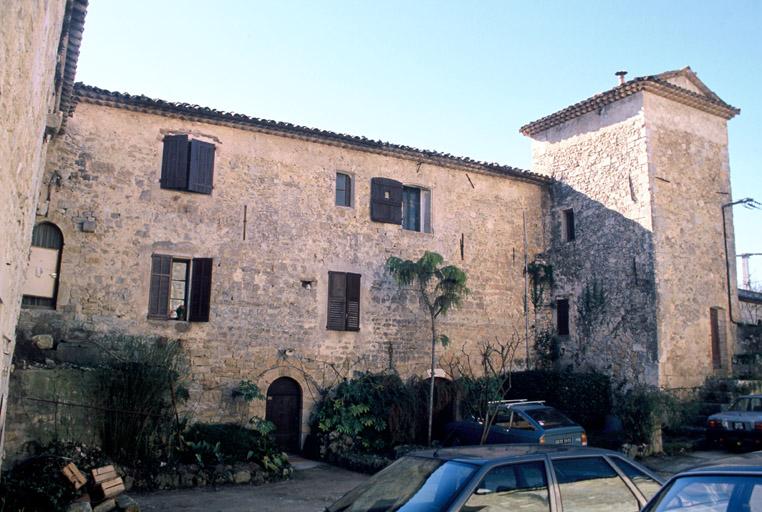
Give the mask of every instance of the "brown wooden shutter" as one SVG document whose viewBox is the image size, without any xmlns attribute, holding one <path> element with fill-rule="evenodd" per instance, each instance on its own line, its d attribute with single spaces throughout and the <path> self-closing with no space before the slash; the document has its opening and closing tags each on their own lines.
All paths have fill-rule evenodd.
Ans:
<svg viewBox="0 0 762 512">
<path fill-rule="evenodd" d="M 159 318 L 164 319 L 168 318 L 169 299 L 171 278 L 172 257 L 165 255 L 152 255 L 152 264 L 149 294 L 149 307 L 148 316 L 152 318 Z"/>
<path fill-rule="evenodd" d="M 360 294 L 361 274 L 346 273 L 346 330 L 351 331 L 359 331 L 360 327 Z"/>
<path fill-rule="evenodd" d="M 213 260 L 210 258 L 194 258 L 192 261 L 190 298 L 189 313 L 189 321 L 194 322 L 208 322 L 209 318 Z"/>
<path fill-rule="evenodd" d="M 200 193 L 211 194 L 213 182 L 215 145 L 201 141 L 193 140 L 190 143 L 190 164 L 188 176 L 188 190 Z"/>
<path fill-rule="evenodd" d="M 402 183 L 391 179 L 377 177 L 371 179 L 371 221 L 388 223 L 400 225 L 402 220 L 402 191 L 403 187 Z"/>
<path fill-rule="evenodd" d="M 188 139 L 187 135 L 169 135 L 164 137 L 164 142 L 161 173 L 161 188 L 165 188 L 182 190 L 186 190 L 188 186 L 188 172 L 189 150 Z"/>
<path fill-rule="evenodd" d="M 332 330 L 346 330 L 346 295 L 347 285 L 346 274 L 341 272 L 329 272 L 328 298 L 327 315 L 327 329 Z"/>
</svg>

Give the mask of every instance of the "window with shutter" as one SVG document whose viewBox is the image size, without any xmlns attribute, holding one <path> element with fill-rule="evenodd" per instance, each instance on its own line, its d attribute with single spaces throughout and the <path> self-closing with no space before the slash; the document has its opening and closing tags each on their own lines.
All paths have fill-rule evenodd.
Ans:
<svg viewBox="0 0 762 512">
<path fill-rule="evenodd" d="M 171 278 L 172 260 L 172 256 L 162 255 L 152 255 L 152 263 L 149 296 L 149 306 L 148 317 L 155 318 L 165 319 L 169 317 L 169 302 Z"/>
<path fill-rule="evenodd" d="M 353 331 L 359 331 L 360 327 L 360 288 L 361 278 L 360 274 L 346 273 L 346 330 Z"/>
<path fill-rule="evenodd" d="M 336 173 L 336 186 L 335 203 L 337 206 L 352 207 L 352 180 L 350 176 L 344 173 Z"/>
<path fill-rule="evenodd" d="M 206 194 L 211 194 L 213 183 L 215 145 L 197 140 L 189 140 L 188 135 L 168 135 L 164 139 L 161 174 L 161 188 L 194 192 Z"/>
<path fill-rule="evenodd" d="M 212 271 L 213 261 L 211 258 L 194 258 L 192 261 L 192 272 L 190 300 L 190 308 L 189 321 L 194 322 L 209 322 Z"/>
<path fill-rule="evenodd" d="M 360 331 L 360 289 L 361 275 L 357 274 L 340 272 L 329 272 L 327 319 L 327 329 L 331 330 L 352 331 Z"/>
<path fill-rule="evenodd" d="M 388 223 L 400 225 L 402 221 L 402 206 L 403 184 L 397 181 L 385 178 L 376 177 L 371 179 L 371 220 L 377 222 Z"/>
<path fill-rule="evenodd" d="M 213 182 L 214 161 L 215 145 L 197 140 L 190 141 L 190 160 L 188 178 L 188 190 L 191 191 L 206 194 L 211 194 Z"/>
<path fill-rule="evenodd" d="M 567 209 L 563 211 L 563 222 L 564 240 L 568 242 L 575 240 L 576 235 L 575 232 L 575 220 L 574 213 L 573 209 Z"/>
<path fill-rule="evenodd" d="M 180 190 L 186 190 L 188 185 L 188 177 L 189 145 L 187 135 L 168 135 L 164 139 L 161 174 L 161 188 Z"/>
</svg>

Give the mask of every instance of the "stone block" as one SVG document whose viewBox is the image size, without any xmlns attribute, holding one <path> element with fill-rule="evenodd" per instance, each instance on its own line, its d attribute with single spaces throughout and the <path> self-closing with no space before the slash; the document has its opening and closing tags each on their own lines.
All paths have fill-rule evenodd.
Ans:
<svg viewBox="0 0 762 512">
<path fill-rule="evenodd" d="M 81 231 L 87 233 L 94 233 L 96 230 L 96 222 L 92 220 L 84 220 L 81 225 Z"/>
<path fill-rule="evenodd" d="M 103 353 L 94 345 L 87 342 L 68 342 L 62 341 L 57 346 L 55 353 L 55 357 L 57 361 L 87 366 L 94 366 L 101 363 L 103 359 Z"/>
<path fill-rule="evenodd" d="M 92 508 L 93 512 L 110 512 L 116 508 L 116 500 L 112 498 L 107 500 L 100 503 Z"/>
<path fill-rule="evenodd" d="M 116 504 L 119 510 L 123 512 L 140 512 L 140 507 L 138 503 L 133 499 L 126 494 L 122 494 L 116 498 Z"/>
<path fill-rule="evenodd" d="M 245 484 L 251 482 L 251 473 L 247 470 L 241 469 L 234 472 L 232 476 L 233 482 L 236 484 Z"/>
<path fill-rule="evenodd" d="M 90 502 L 86 502 L 78 501 L 79 502 L 72 503 L 67 507 L 66 512 L 92 512 L 93 510 Z"/>
<path fill-rule="evenodd" d="M 53 349 L 54 345 L 54 340 L 52 335 L 48 334 L 40 334 L 32 337 L 32 341 L 36 347 L 42 350 L 48 350 Z"/>
</svg>

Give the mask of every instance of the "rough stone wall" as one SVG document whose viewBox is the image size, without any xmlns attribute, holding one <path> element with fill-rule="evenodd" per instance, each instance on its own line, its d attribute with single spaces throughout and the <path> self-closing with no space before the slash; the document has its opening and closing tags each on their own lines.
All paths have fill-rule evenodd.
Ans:
<svg viewBox="0 0 762 512">
<path fill-rule="evenodd" d="M 533 170 L 556 178 L 559 182 L 552 187 L 552 204 L 550 212 L 551 243 L 547 258 L 554 267 L 556 282 L 551 307 L 555 306 L 555 298 L 569 299 L 570 336 L 558 337 L 563 364 L 571 363 L 579 368 L 594 368 L 630 382 L 657 383 L 657 350 L 654 278 L 646 135 L 642 94 L 636 95 L 533 136 Z M 566 241 L 563 231 L 563 210 L 573 208 L 575 221 L 575 240 Z M 603 290 L 603 306 L 587 307 L 586 295 L 596 290 Z"/>
<path fill-rule="evenodd" d="M 44 140 L 47 114 L 55 100 L 54 79 L 57 53 L 65 8 L 65 0 L 11 0 L 3 3 L 3 21 L 0 25 L 0 123 L 2 134 L 0 138 L 0 231 L 2 238 L 0 245 L 0 461 L 2 461 L 2 442 L 5 419 L 10 365 L 15 342 L 15 333 L 28 257 L 40 181 L 42 176 L 47 144 Z"/>
<path fill-rule="evenodd" d="M 721 350 L 722 367 L 718 373 L 730 374 L 736 332 L 730 321 L 721 206 L 731 201 L 726 120 L 649 93 L 645 97 L 646 123 L 652 193 L 652 207 L 654 228 L 655 262 L 658 303 L 660 383 L 667 388 L 701 386 L 705 377 L 714 373 L 711 351 L 710 307 L 721 308 L 726 341 Z M 734 320 L 738 320 L 732 209 L 727 208 L 728 253 Z"/>
<path fill-rule="evenodd" d="M 61 174 L 61 183 L 41 192 L 51 198 L 46 220 L 60 226 L 64 239 L 57 312 L 24 310 L 21 320 L 22 331 L 34 335 L 57 326 L 57 342 L 80 332 L 116 330 L 181 338 L 191 355 L 194 377 L 190 400 L 197 420 L 227 420 L 239 413 L 230 402 L 230 391 L 242 378 L 256 381 L 264 391 L 277 376 L 292 376 L 304 390 L 303 432 L 306 427 L 316 388 L 348 369 L 383 369 L 393 364 L 404 376 L 427 374 L 429 326 L 413 293 L 400 292 L 383 269 L 389 255 L 418 259 L 426 249 L 436 251 L 467 272 L 472 293 L 462 307 L 441 320 L 441 331 L 449 335 L 455 348 L 523 328 L 523 243 L 522 210 L 526 211 L 530 256 L 545 250 L 543 210 L 547 207 L 547 189 L 541 184 L 425 164 L 409 160 L 250 131 L 80 103 L 64 137 L 53 143 L 46 172 Z M 151 254 L 214 258 L 210 322 L 204 323 L 148 320 L 147 315 Z M 210 196 L 161 189 L 159 185 L 163 136 L 178 131 L 216 143 L 214 190 Z M 431 189 L 433 233 L 410 232 L 393 225 L 369 221 L 370 179 L 376 175 Z M 326 331 L 328 271 L 351 271 L 362 275 L 360 332 Z M 334 206 L 335 172 L 351 173 L 355 186 L 352 208 Z M 84 221 L 95 222 L 95 232 L 82 232 Z M 264 415 L 264 404 L 258 402 L 251 410 Z M 247 208 L 246 237 L 244 241 L 243 207 Z M 461 235 L 464 240 L 463 259 L 460 248 Z"/>
</svg>

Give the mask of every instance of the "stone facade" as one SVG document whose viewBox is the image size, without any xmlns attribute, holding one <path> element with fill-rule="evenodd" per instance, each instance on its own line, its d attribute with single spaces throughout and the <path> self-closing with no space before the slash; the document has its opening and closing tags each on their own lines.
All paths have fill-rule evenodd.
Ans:
<svg viewBox="0 0 762 512">
<path fill-rule="evenodd" d="M 3 135 L 0 139 L 0 224 L 3 242 L 0 246 L 0 361 L 0 463 L 2 459 L 2 443 L 5 420 L 9 373 L 15 342 L 15 330 L 20 308 L 36 206 L 49 140 L 56 133 L 62 117 L 59 109 L 68 107 L 62 88 L 65 82 L 63 61 L 71 56 L 71 65 L 75 65 L 78 42 L 69 44 L 70 29 L 78 24 L 69 22 L 75 5 L 80 8 L 82 2 L 61 0 L 11 0 L 3 3 L 4 22 L 0 26 L 0 119 Z"/>
<path fill-rule="evenodd" d="M 593 318 L 593 327 L 577 325 L 570 339 L 561 343 L 570 345 L 573 362 L 602 369 L 627 380 L 635 379 L 668 388 L 696 387 L 709 375 L 729 373 L 735 334 L 728 315 L 728 297 L 736 297 L 732 211 L 727 210 L 727 243 L 731 276 L 727 276 L 721 205 L 731 202 L 727 145 L 727 119 L 644 89 L 617 101 L 532 134 L 534 170 L 560 180 L 553 186 L 551 256 L 558 274 L 556 295 L 571 297 L 573 318 Z M 666 80 L 698 96 L 711 93 L 696 84 L 695 75 L 688 70 Z M 567 242 L 562 235 L 562 211 L 571 208 L 575 211 L 577 239 Z M 596 290 L 591 282 L 602 290 L 603 302 L 597 314 L 581 315 L 587 308 L 586 291 Z M 717 310 L 717 338 L 713 356 L 711 308 Z"/>
<path fill-rule="evenodd" d="M 256 382 L 264 391 L 276 377 L 288 376 L 299 382 L 304 394 L 302 422 L 305 431 L 317 387 L 333 375 L 329 365 L 379 370 L 394 366 L 405 376 L 427 374 L 430 328 L 414 293 L 400 292 L 383 267 L 389 255 L 418 259 L 425 250 L 436 251 L 467 272 L 472 293 L 462 307 L 441 320 L 441 328 L 458 348 L 523 326 L 523 211 L 526 215 L 530 258 L 543 251 L 547 243 L 544 222 L 548 199 L 544 180 L 530 176 L 513 178 L 438 165 L 237 128 L 101 106 L 81 101 L 48 159 L 47 174 L 57 173 L 62 179 L 41 192 L 50 202 L 45 220 L 57 224 L 65 238 L 56 311 L 24 310 L 21 325 L 29 335 L 49 332 L 57 324 L 56 341 L 73 339 L 72 329 L 102 332 L 110 330 L 182 338 L 194 366 L 191 399 L 196 420 L 222 421 L 235 414 L 230 392 L 242 379 Z M 213 258 L 210 322 L 184 322 L 147 319 L 152 254 Z M 214 189 L 210 196 L 162 189 L 159 183 L 164 135 L 181 132 L 215 143 Z M 416 232 L 369 220 L 370 182 L 373 177 L 387 177 L 431 190 L 431 233 Z M 361 275 L 361 319 L 358 333 L 326 330 L 328 271 L 354 272 Z M 336 171 L 350 174 L 354 182 L 352 207 L 335 206 Z M 85 222 L 94 223 L 93 231 L 82 229 Z"/>
</svg>

